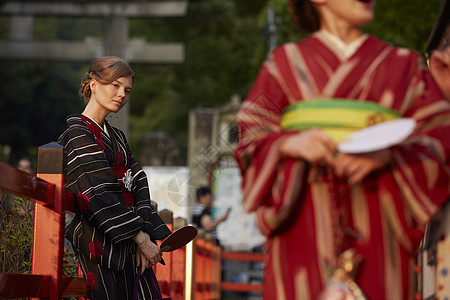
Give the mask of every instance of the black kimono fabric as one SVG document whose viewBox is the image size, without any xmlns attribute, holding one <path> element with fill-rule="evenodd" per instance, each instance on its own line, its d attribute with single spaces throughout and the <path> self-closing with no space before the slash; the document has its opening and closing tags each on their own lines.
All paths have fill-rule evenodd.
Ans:
<svg viewBox="0 0 450 300">
<path fill-rule="evenodd" d="M 67 128 L 57 141 L 65 148 L 67 155 L 67 189 L 73 192 L 77 198 L 78 210 L 75 217 L 66 228 L 66 237 L 71 243 L 79 258 L 88 286 L 94 290 L 100 285 L 111 290 L 117 282 L 103 282 L 106 278 L 110 281 L 118 276 L 122 278 L 135 278 L 130 274 L 126 275 L 117 275 L 121 272 L 135 272 L 135 242 L 131 239 L 141 230 L 149 234 L 152 240 L 163 239 L 171 233 L 157 213 L 152 208 L 146 174 L 135 160 L 129 149 L 124 133 L 118 129 L 110 126 L 105 119 L 106 132 L 90 119 L 82 115 L 72 115 L 67 118 Z M 135 206 L 127 206 L 117 177 L 112 168 L 116 166 L 124 166 L 131 170 L 131 191 Z M 113 272 L 120 272 L 115 275 L 103 276 L 100 269 L 107 269 Z M 128 291 L 130 299 L 133 291 Z M 109 296 L 104 299 L 117 299 Z"/>
</svg>

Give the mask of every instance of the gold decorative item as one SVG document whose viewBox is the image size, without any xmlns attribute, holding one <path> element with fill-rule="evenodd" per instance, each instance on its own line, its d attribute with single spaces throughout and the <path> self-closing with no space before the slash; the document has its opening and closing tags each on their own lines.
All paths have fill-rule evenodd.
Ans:
<svg viewBox="0 0 450 300">
<path fill-rule="evenodd" d="M 325 288 L 317 300 L 367 300 L 363 292 L 353 279 L 357 267 L 361 261 L 361 256 L 357 255 L 353 249 L 348 249 L 339 256 L 338 262 L 338 266 L 331 271 L 329 280 Z"/>
</svg>

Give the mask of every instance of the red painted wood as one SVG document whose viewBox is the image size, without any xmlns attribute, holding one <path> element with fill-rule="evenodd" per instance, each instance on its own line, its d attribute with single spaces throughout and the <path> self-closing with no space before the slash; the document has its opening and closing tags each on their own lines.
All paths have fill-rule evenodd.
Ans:
<svg viewBox="0 0 450 300">
<path fill-rule="evenodd" d="M 75 213 L 76 208 L 75 195 L 71 192 L 67 190 L 66 189 L 63 202 L 64 204 L 64 210 L 70 212 Z"/>
<path fill-rule="evenodd" d="M 19 194 L 28 198 L 34 199 L 46 203 L 47 201 L 47 196 L 48 184 L 44 180 L 35 177 L 10 165 L 0 161 L 0 188 L 16 194 Z"/>
<path fill-rule="evenodd" d="M 63 264 L 64 246 L 65 210 L 74 211 L 75 207 L 74 195 L 63 188 L 64 178 L 63 174 L 38 174 L 36 178 L 5 163 L 0 162 L 0 188 L 31 199 L 35 199 L 35 214 L 33 238 L 32 274 L 0 273 L 0 298 L 14 298 L 21 297 L 59 299 L 64 291 L 64 296 L 87 296 L 87 289 L 83 278 L 64 278 L 62 268 Z"/>
<path fill-rule="evenodd" d="M 35 203 L 35 219 L 34 224 L 33 247 L 32 274 L 46 274 L 51 276 L 49 299 L 54 300 L 58 299 L 62 292 L 64 240 L 65 216 L 63 209 L 62 202 L 64 193 L 63 190 L 63 182 L 64 176 L 61 174 L 38 174 L 38 177 L 47 181 L 55 185 L 55 194 L 54 192 L 55 201 L 54 210 L 49 208 L 38 202 Z"/>
<path fill-rule="evenodd" d="M 84 278 L 76 277 L 64 277 L 63 286 L 63 297 L 72 297 L 85 296 L 89 296 L 89 294 L 85 282 Z"/>
<path fill-rule="evenodd" d="M 186 281 L 186 248 L 185 246 L 173 252 L 172 253 L 172 260 L 170 266 L 172 275 L 171 282 L 171 296 L 173 300 L 184 300 L 185 287 Z"/>
<path fill-rule="evenodd" d="M 264 254 L 257 253 L 239 252 L 222 252 L 221 255 L 222 260 L 230 260 L 252 262 L 264 262 Z M 242 292 L 262 292 L 264 287 L 260 284 L 253 284 L 230 282 L 225 282 L 221 281 L 221 288 L 222 290 Z"/>
<path fill-rule="evenodd" d="M 172 276 L 172 271 L 171 267 L 172 263 L 172 252 L 164 252 L 162 258 L 164 259 L 165 265 L 159 264 L 159 263 L 154 266 L 154 271 L 160 287 L 163 297 L 169 297 L 170 293 Z M 173 217 L 172 212 L 167 211 L 163 211 L 159 213 L 161 217 L 166 224 L 167 227 L 173 232 Z M 159 239 L 157 242 L 158 246 L 161 246 L 161 242 Z"/>
<path fill-rule="evenodd" d="M 213 273 L 212 278 L 213 276 L 212 283 L 212 299 L 220 299 L 221 295 L 221 285 L 222 277 L 221 279 L 222 267 L 222 262 L 221 258 L 222 250 L 221 246 L 214 244 L 212 254 L 213 252 Z"/>
<path fill-rule="evenodd" d="M 264 254 L 257 253 L 241 252 L 229 252 L 226 251 L 222 252 L 222 259 L 225 260 L 236 260 L 240 261 L 257 262 L 264 262 Z"/>
<path fill-rule="evenodd" d="M 44 298 L 49 296 L 51 277 L 48 275 L 19 274 L 11 273 L 4 273 L 0 272 L 0 299 L 9 298 L 36 297 L 40 297 Z"/>
<path fill-rule="evenodd" d="M 243 292 L 262 292 L 263 288 L 261 284 L 248 284 L 244 283 L 228 282 L 222 282 L 221 286 L 222 290 L 232 291 Z"/>
</svg>

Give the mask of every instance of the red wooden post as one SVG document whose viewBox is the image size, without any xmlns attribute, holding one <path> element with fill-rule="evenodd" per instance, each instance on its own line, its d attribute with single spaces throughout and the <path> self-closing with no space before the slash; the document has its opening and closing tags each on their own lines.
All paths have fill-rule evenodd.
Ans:
<svg viewBox="0 0 450 300">
<path fill-rule="evenodd" d="M 171 287 L 171 295 L 170 295 L 173 300 L 183 300 L 187 298 L 185 298 L 186 278 L 186 246 L 185 246 L 173 252 L 172 253 L 172 257 L 171 272 L 172 276 Z M 186 225 L 186 219 L 185 219 L 179 217 L 174 220 L 174 231 Z"/>
<path fill-rule="evenodd" d="M 205 234 L 205 263 L 206 261 L 205 268 L 204 279 L 205 299 L 215 299 L 213 298 L 212 297 L 212 287 L 213 271 L 214 263 L 212 253 L 212 248 L 214 243 L 214 239 L 213 239 L 211 234 L 207 234 L 206 236 Z"/>
<path fill-rule="evenodd" d="M 220 246 L 214 243 L 213 248 L 213 275 L 212 277 L 213 281 L 212 285 L 213 291 L 212 299 L 220 299 L 221 295 L 221 267 L 222 269 L 221 251 L 222 251 Z"/>
<path fill-rule="evenodd" d="M 205 276 L 207 266 L 206 255 L 206 242 L 203 236 L 195 239 L 196 244 L 195 259 L 194 275 L 193 282 L 195 282 L 194 289 L 195 289 L 194 300 L 201 300 L 206 299 L 205 294 L 206 296 L 205 282 L 206 280 Z"/>
<path fill-rule="evenodd" d="M 48 188 L 54 190 L 48 194 L 50 198 L 53 193 L 54 202 L 52 206 L 46 205 L 36 201 L 35 206 L 35 211 L 32 270 L 32 274 L 51 275 L 49 300 L 58 299 L 62 293 L 63 267 L 64 239 L 65 215 L 62 201 L 64 194 L 64 179 L 65 161 L 64 148 L 58 144 L 53 142 L 39 147 L 38 152 L 38 156 L 37 177 L 55 185 Z"/>
<path fill-rule="evenodd" d="M 162 254 L 166 265 L 156 264 L 154 268 L 156 277 L 157 277 L 163 297 L 170 296 L 171 281 L 172 273 L 171 275 L 172 256 L 172 252 L 166 252 Z M 170 230 L 173 231 L 173 212 L 168 210 L 163 210 L 159 212 L 160 216 Z M 161 243 L 161 241 L 157 241 L 159 246 Z"/>
</svg>

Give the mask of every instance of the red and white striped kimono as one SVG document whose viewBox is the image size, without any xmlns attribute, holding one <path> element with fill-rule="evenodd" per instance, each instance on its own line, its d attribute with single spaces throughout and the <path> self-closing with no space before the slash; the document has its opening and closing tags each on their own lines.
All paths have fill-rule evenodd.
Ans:
<svg viewBox="0 0 450 300">
<path fill-rule="evenodd" d="M 326 284 L 328 263 L 335 258 L 335 253 L 352 246 L 363 258 L 355 279 L 368 299 L 413 299 L 413 278 L 414 256 L 424 233 L 424 225 L 446 200 L 449 194 L 450 128 L 450 108 L 418 54 L 406 49 L 394 47 L 368 34 L 351 57 L 346 57 L 323 32 L 317 32 L 301 42 L 282 45 L 273 51 L 263 65 L 254 84 L 238 114 L 240 137 L 235 154 L 243 175 L 242 185 L 244 206 L 247 211 L 256 211 L 258 227 L 268 238 L 264 290 L 264 299 L 289 300 L 316 299 Z M 370 174 L 362 183 L 351 186 L 336 177 L 331 171 L 308 165 L 304 161 L 283 157 L 279 154 L 279 146 L 285 138 L 299 132 L 280 129 L 281 115 L 286 107 L 299 101 L 309 101 L 321 98 L 341 98 L 373 102 L 398 112 L 402 116 L 416 119 L 417 127 L 413 135 L 400 145 L 392 147 L 394 164 L 384 169 Z M 344 222 L 359 234 L 359 238 L 342 237 L 342 223 L 336 223 L 336 210 L 343 212 Z"/>
</svg>

